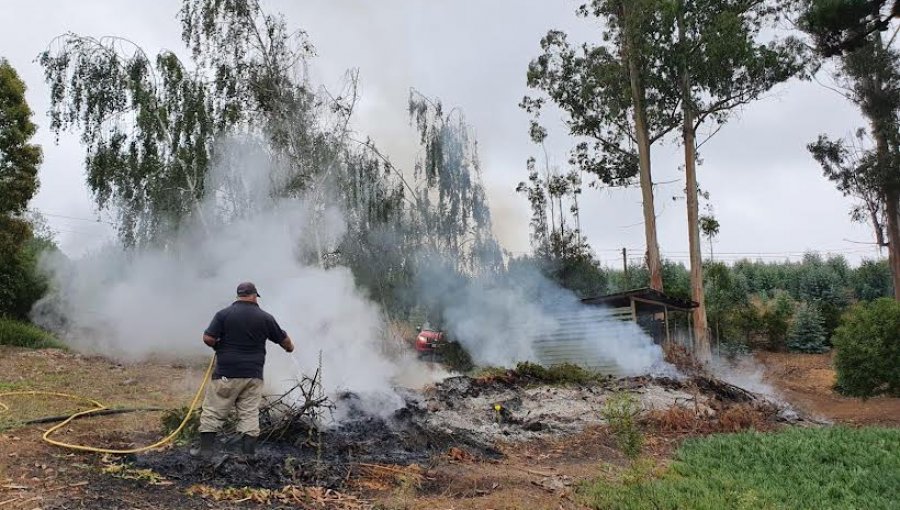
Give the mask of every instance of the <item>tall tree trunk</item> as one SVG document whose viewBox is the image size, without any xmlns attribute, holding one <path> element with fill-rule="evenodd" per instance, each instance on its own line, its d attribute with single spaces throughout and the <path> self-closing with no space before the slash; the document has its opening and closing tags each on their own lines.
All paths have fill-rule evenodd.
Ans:
<svg viewBox="0 0 900 510">
<path fill-rule="evenodd" d="M 637 33 L 635 34 L 634 22 L 627 7 L 629 0 L 620 2 L 621 23 L 623 28 L 625 49 L 624 54 L 628 67 L 633 107 L 633 117 L 639 158 L 640 182 L 642 197 L 648 267 L 650 275 L 650 288 L 662 292 L 663 288 L 662 270 L 657 235 L 651 168 L 650 149 L 651 144 L 645 109 L 645 91 L 642 80 L 636 48 Z"/>
<path fill-rule="evenodd" d="M 889 265 L 890 265 L 895 299 L 900 300 L 900 193 L 893 190 L 885 194 L 886 204 L 887 227 L 888 241 Z"/>
<path fill-rule="evenodd" d="M 885 202 L 885 208 L 888 252 L 895 299 L 900 300 L 900 190 L 894 182 L 882 183 L 883 189 L 882 196 Z M 868 117 L 871 123 L 873 136 L 876 146 L 877 163 L 881 168 L 881 173 L 896 172 L 895 164 L 896 158 L 891 156 L 897 151 L 889 142 L 889 133 L 896 132 L 896 118 L 892 115 L 887 118 L 879 112 L 871 108 L 866 108 L 863 103 L 861 107 L 864 115 Z M 864 77 L 868 89 L 880 91 L 887 86 L 877 74 Z M 883 42 L 880 34 L 874 34 L 872 42 L 876 53 L 885 51 Z"/>
<path fill-rule="evenodd" d="M 693 113 L 687 105 L 684 109 L 684 117 L 685 121 L 683 134 L 685 158 L 688 233 L 690 257 L 690 272 L 692 299 L 699 304 L 693 311 L 693 326 L 695 338 L 695 355 L 702 360 L 709 360 L 711 355 L 708 333 L 708 327 L 705 301 L 699 227 L 699 211 L 696 170 L 695 134 L 693 124 Z"/>
<path fill-rule="evenodd" d="M 681 67 L 681 83 L 683 122 L 683 140 L 685 160 L 687 215 L 690 261 L 690 275 L 692 298 L 699 305 L 693 311 L 693 324 L 695 357 L 702 361 L 708 361 L 711 357 L 703 282 L 703 278 L 699 224 L 698 188 L 696 174 L 696 149 L 695 112 L 692 99 L 690 78 L 686 54 L 682 54 Z M 683 3 L 680 3 L 677 17 L 679 38 L 683 42 L 684 34 Z"/>
</svg>

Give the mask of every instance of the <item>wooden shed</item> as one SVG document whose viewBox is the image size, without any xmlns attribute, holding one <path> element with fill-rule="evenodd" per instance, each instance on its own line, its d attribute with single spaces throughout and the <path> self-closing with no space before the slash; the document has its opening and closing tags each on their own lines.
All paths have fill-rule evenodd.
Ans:
<svg viewBox="0 0 900 510">
<path fill-rule="evenodd" d="M 650 288 L 643 288 L 606 295 L 582 299 L 583 304 L 607 307 L 619 319 L 633 321 L 642 327 L 653 339 L 658 344 L 673 342 L 676 324 L 686 324 L 685 332 L 688 336 L 687 340 L 693 345 L 691 322 L 692 310 L 698 306 L 697 302 L 672 297 Z M 673 317 L 676 313 L 681 317 Z"/>
</svg>

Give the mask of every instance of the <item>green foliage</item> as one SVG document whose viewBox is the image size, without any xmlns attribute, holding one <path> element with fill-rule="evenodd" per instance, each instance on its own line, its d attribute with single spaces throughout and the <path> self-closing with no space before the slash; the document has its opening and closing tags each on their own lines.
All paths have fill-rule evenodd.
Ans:
<svg viewBox="0 0 900 510">
<path fill-rule="evenodd" d="M 21 320 L 27 320 L 32 307 L 47 291 L 49 287 L 48 279 L 39 266 L 40 257 L 57 249 L 54 243 L 50 239 L 43 237 L 36 237 L 32 235 L 20 248 L 18 252 L 13 254 L 0 269 L 0 316 L 5 316 Z"/>
<path fill-rule="evenodd" d="M 619 447 L 628 458 L 635 459 L 640 455 L 644 439 L 643 434 L 638 423 L 638 419 L 641 412 L 640 402 L 632 394 L 623 391 L 610 396 L 604 405 L 601 413 L 603 418 L 607 423 L 616 440 Z"/>
<path fill-rule="evenodd" d="M 846 314 L 833 339 L 835 354 L 834 362 L 837 373 L 837 389 L 843 393 L 854 396 L 869 397 L 881 394 L 900 396 L 900 303 L 890 298 L 883 298 L 870 303 L 857 305 Z"/>
<path fill-rule="evenodd" d="M 466 122 L 461 110 L 455 109 L 445 113 L 442 103 L 412 90 L 409 98 L 408 109 L 411 122 L 416 126 L 424 156 L 417 161 L 415 168 L 415 203 L 412 221 L 417 243 L 432 257 L 440 257 L 452 264 L 457 272 L 472 274 L 497 270 L 503 265 L 499 245 L 493 236 L 491 215 L 481 180 L 480 167 L 474 134 Z"/>
<path fill-rule="evenodd" d="M 475 136 L 458 109 L 445 111 L 439 101 L 411 92 L 408 111 L 423 152 L 414 169 L 397 169 L 370 140 L 356 140 L 350 126 L 358 95 L 358 74 L 349 72 L 341 89 L 329 91 L 311 84 L 306 69 L 314 50 L 304 31 L 291 31 L 283 15 L 265 13 L 258 0 L 183 0 L 179 19 L 188 56 L 183 62 L 172 51 L 150 56 L 125 38 L 111 37 L 96 39 L 67 33 L 38 57 L 51 91 L 51 127 L 55 132 L 76 131 L 86 148 L 87 181 L 99 208 L 117 212 L 120 241 L 127 247 L 163 246 L 188 225 L 202 233 L 270 206 L 273 199 L 306 199 L 314 212 L 307 226 L 316 245 L 296 256 L 304 262 L 329 267 L 339 263 L 351 269 L 357 281 L 390 315 L 404 316 L 416 304 L 413 289 L 420 266 L 443 258 L 459 273 L 468 275 L 497 269 L 503 264 L 500 249 L 493 236 L 490 215 L 481 181 Z M 332 206 L 342 209 L 347 222 L 347 235 L 327 246 L 320 244 L 321 215 Z M 266 187 L 249 181 L 243 165 L 250 154 L 271 172 Z"/>
<path fill-rule="evenodd" d="M 63 348 L 62 344 L 49 333 L 30 324 L 11 319 L 0 317 L 0 345 L 24 347 L 36 349 L 45 348 Z"/>
<path fill-rule="evenodd" d="M 788 333 L 798 308 L 810 306 L 816 309 L 825 331 L 825 342 L 814 341 L 806 347 L 818 351 L 821 345 L 828 345 L 832 332 L 837 326 L 841 315 L 853 303 L 892 295 L 891 274 L 886 261 L 865 261 L 857 268 L 851 268 L 842 257 L 823 258 L 809 253 L 801 262 L 767 262 L 744 260 L 730 266 L 719 262 L 706 264 L 704 271 L 708 318 L 711 330 L 722 348 L 736 349 L 761 348 L 779 351 L 788 348 Z M 593 262 L 594 267 L 580 269 L 584 284 L 593 279 L 597 284 L 579 288 L 578 283 L 547 276 L 582 296 L 624 291 L 649 286 L 649 273 L 645 265 L 630 265 L 627 274 L 620 269 L 602 268 Z M 663 267 L 667 295 L 683 298 L 690 297 L 690 273 L 683 264 L 665 261 Z M 520 263 L 534 263 L 533 259 L 521 258 L 510 261 L 510 270 Z"/>
<path fill-rule="evenodd" d="M 894 291 L 892 285 L 890 268 L 886 259 L 881 261 L 864 260 L 860 265 L 853 273 L 851 277 L 852 292 L 857 299 L 865 301 L 870 301 L 883 297 L 893 295 Z"/>
<path fill-rule="evenodd" d="M 29 201 L 38 189 L 37 171 L 42 159 L 41 148 L 29 142 L 36 132 L 37 127 L 31 120 L 32 112 L 25 99 L 26 87 L 15 70 L 6 59 L 0 58 L 0 218 L 7 222 L 24 211 Z M 1 245 L 9 241 L 3 238 Z M 0 224 L 5 230 L 6 225 Z"/>
<path fill-rule="evenodd" d="M 118 212 L 120 239 L 128 246 L 160 243 L 190 220 L 207 227 L 214 219 L 198 205 L 210 191 L 218 191 L 238 203 L 228 183 L 210 181 L 207 177 L 213 162 L 229 168 L 231 158 L 216 143 L 217 139 L 235 132 L 259 135 L 271 142 L 283 164 L 289 168 L 277 193 L 309 188 L 315 172 L 326 172 L 334 155 L 335 143 L 328 143 L 329 131 L 315 121 L 319 104 L 307 88 L 302 71 L 312 49 L 302 32 L 290 33 L 282 17 L 266 15 L 256 0 L 213 1 L 185 0 L 180 15 L 183 42 L 191 51 L 187 64 L 167 50 L 152 58 L 128 40 L 118 37 L 93 38 L 69 34 L 62 36 L 38 57 L 51 91 L 51 129 L 55 131 L 77 130 L 86 149 L 87 182 L 98 206 Z M 346 104 L 327 102 L 336 114 L 344 111 Z"/>
<path fill-rule="evenodd" d="M 32 112 L 25 99 L 25 85 L 10 64 L 4 59 L 0 59 L 0 314 L 25 320 L 32 304 L 46 291 L 46 285 L 39 275 L 37 269 L 37 261 L 40 244 L 34 237 L 31 224 L 24 215 L 28 203 L 38 189 L 37 171 L 42 159 L 42 153 L 40 147 L 29 142 L 36 132 L 36 126 L 31 120 Z"/>
<path fill-rule="evenodd" d="M 449 368 L 457 372 L 463 373 L 470 372 L 475 366 L 467 350 L 458 342 L 451 342 L 440 344 L 437 353 L 444 364 Z"/>
<path fill-rule="evenodd" d="M 776 297 L 768 302 L 764 318 L 764 324 L 765 335 L 768 340 L 768 347 L 775 350 L 780 350 L 785 346 L 791 325 L 791 319 L 794 315 L 797 306 L 794 300 L 785 292 L 777 292 Z"/>
<path fill-rule="evenodd" d="M 542 365 L 530 362 L 521 362 L 517 364 L 515 371 L 519 376 L 535 380 L 537 382 L 556 385 L 584 385 L 604 380 L 604 375 L 586 369 L 574 364 L 566 363 L 546 367 Z"/>
<path fill-rule="evenodd" d="M 180 425 L 189 411 L 189 407 L 176 408 L 165 412 L 161 419 L 163 434 L 167 435 L 175 431 Z M 187 423 L 175 440 L 182 443 L 190 442 L 199 436 L 200 416 L 201 412 L 199 409 L 195 409 L 189 418 Z"/>
<path fill-rule="evenodd" d="M 674 462 L 668 472 L 657 478 L 646 476 L 617 481 L 599 480 L 583 487 L 580 492 L 581 499 L 592 508 L 615 510 L 658 508 L 663 509 L 693 508 L 708 509 L 806 509 L 810 510 L 846 508 L 889 509 L 900 499 L 900 487 L 896 482 L 900 469 L 900 429 L 826 427 L 822 428 L 793 428 L 774 433 L 747 432 L 687 440 L 676 452 Z"/>
<path fill-rule="evenodd" d="M 867 36 L 887 29 L 893 17 L 900 13 L 900 3 L 895 0 L 800 0 L 799 2 L 803 11 L 799 23 L 801 28 L 813 35 L 818 51 L 827 57 L 853 51 L 866 44 Z"/>
<path fill-rule="evenodd" d="M 801 306 L 795 316 L 789 332 L 788 345 L 789 349 L 796 352 L 813 353 L 825 352 L 827 349 L 826 341 L 827 341 L 824 321 L 818 309 L 814 306 Z"/>
<path fill-rule="evenodd" d="M 526 272 L 535 269 L 543 275 L 563 288 L 571 290 L 579 297 L 583 298 L 605 294 L 608 289 L 608 271 L 601 267 L 589 252 L 578 253 L 576 249 L 567 253 L 569 254 L 558 258 L 543 258 L 539 255 L 510 258 L 507 264 L 509 273 Z"/>
<path fill-rule="evenodd" d="M 773 33 L 761 35 L 764 30 L 774 28 L 784 10 L 772 2 L 748 2 L 744 0 L 720 0 L 715 1 L 673 1 L 645 2 L 658 18 L 659 33 L 650 46 L 665 75 L 676 77 L 668 86 L 675 90 L 668 93 L 690 100 L 685 106 L 690 110 L 688 128 L 694 135 L 705 122 L 722 125 L 737 110 L 755 100 L 776 85 L 789 79 L 802 71 L 805 54 L 803 46 L 795 36 L 775 37 Z M 708 228 L 718 225 L 707 223 Z"/>
<path fill-rule="evenodd" d="M 868 122 L 869 129 L 858 128 L 855 138 L 833 141 L 826 135 L 820 135 L 817 141 L 808 145 L 809 151 L 822 167 L 824 175 L 836 184 L 839 191 L 858 200 L 852 211 L 852 218 L 870 222 L 878 244 L 888 248 L 891 258 L 900 257 L 900 225 L 897 220 L 900 215 L 900 172 L 896 171 L 900 161 L 900 121 L 900 54 L 884 33 L 894 15 L 900 15 L 900 3 L 894 2 L 892 13 L 880 12 L 889 3 L 877 0 L 798 0 L 800 14 L 798 26 L 816 40 L 821 56 L 825 58 L 837 55 L 835 81 L 846 97 L 855 104 Z M 893 287 L 900 287 L 900 270 L 893 268 Z"/>
<path fill-rule="evenodd" d="M 744 342 L 760 345 L 771 343 L 773 348 L 778 348 L 782 345 L 780 332 L 786 312 L 787 302 L 780 304 L 780 313 L 774 313 L 770 299 L 784 293 L 783 301 L 791 301 L 809 304 L 817 308 L 824 321 L 826 339 L 830 337 L 839 320 L 840 314 L 858 297 L 854 293 L 856 270 L 851 270 L 842 257 L 823 258 L 814 254 L 809 254 L 800 262 L 755 262 L 747 260 L 737 262 L 731 267 L 710 264 L 707 270 L 707 297 L 709 301 L 710 324 L 714 332 L 718 328 L 722 336 L 731 337 L 742 336 Z M 880 283 L 871 283 L 872 287 L 890 288 L 889 279 Z M 755 338 L 773 333 L 777 336 L 773 339 Z"/>
</svg>

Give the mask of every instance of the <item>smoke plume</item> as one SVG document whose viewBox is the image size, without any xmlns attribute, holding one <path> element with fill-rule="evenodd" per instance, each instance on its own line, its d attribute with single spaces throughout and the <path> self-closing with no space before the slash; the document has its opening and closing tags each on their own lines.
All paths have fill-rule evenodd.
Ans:
<svg viewBox="0 0 900 510">
<path fill-rule="evenodd" d="M 617 320 L 607 309 L 583 304 L 572 292 L 561 287 L 544 276 L 532 265 L 514 265 L 506 274 L 489 273 L 473 277 L 449 269 L 449 262 L 427 265 L 418 276 L 419 294 L 432 310 L 438 310 L 438 323 L 467 349 L 476 364 L 510 367 L 521 361 L 530 361 L 547 365 L 567 362 L 618 375 L 631 375 L 670 370 L 663 360 L 663 350 L 634 322 Z"/>
<path fill-rule="evenodd" d="M 390 356 L 383 347 L 385 327 L 380 309 L 360 292 L 349 269 L 340 266 L 328 269 L 302 263 L 303 256 L 322 246 L 333 246 L 347 229 L 340 209 L 315 207 L 310 199 L 273 200 L 267 190 L 277 172 L 268 167 L 262 154 L 232 140 L 223 149 L 229 163 L 214 166 L 206 184 L 216 191 L 199 207 L 205 217 L 180 231 L 159 248 L 125 250 L 111 246 L 73 261 L 57 256 L 44 261 L 56 290 L 34 307 L 33 321 L 57 332 L 68 345 L 81 352 L 98 353 L 124 360 L 179 359 L 213 354 L 201 341 L 201 335 L 215 312 L 233 302 L 237 282 L 254 281 L 261 292 L 260 307 L 273 314 L 297 345 L 296 356 L 303 371 L 309 375 L 316 370 L 321 355 L 325 391 L 349 390 L 370 397 L 387 411 L 402 405 L 392 388 L 398 378 L 422 382 L 429 376 L 410 377 L 425 370 L 409 356 Z M 277 392 L 296 379 L 296 366 L 279 347 L 269 344 L 265 378 L 270 391 Z"/>
</svg>

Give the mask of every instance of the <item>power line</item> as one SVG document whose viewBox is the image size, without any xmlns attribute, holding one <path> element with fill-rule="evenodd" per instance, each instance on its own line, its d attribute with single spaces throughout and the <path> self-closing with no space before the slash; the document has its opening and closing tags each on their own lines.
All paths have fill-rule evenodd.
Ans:
<svg viewBox="0 0 900 510">
<path fill-rule="evenodd" d="M 73 220 L 89 222 L 94 223 L 100 223 L 115 226 L 115 224 L 111 222 L 105 221 L 98 218 L 93 219 L 77 217 L 46 212 L 34 209 L 29 209 L 29 211 L 45 216 L 61 218 Z"/>
<path fill-rule="evenodd" d="M 98 237 L 102 236 L 104 234 L 97 232 L 88 232 L 72 230 L 61 229 L 51 228 L 49 229 L 55 233 L 71 233 L 91 236 Z"/>
</svg>

